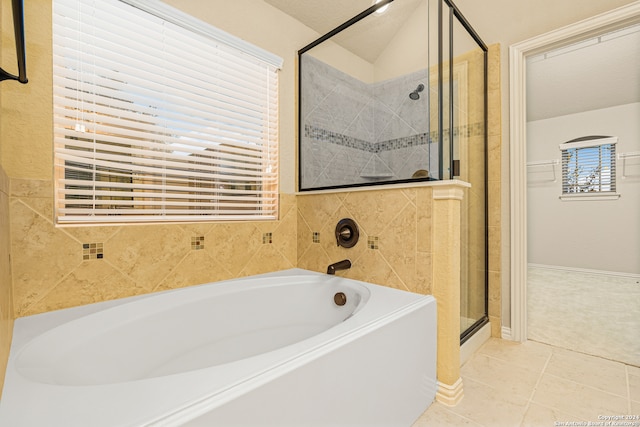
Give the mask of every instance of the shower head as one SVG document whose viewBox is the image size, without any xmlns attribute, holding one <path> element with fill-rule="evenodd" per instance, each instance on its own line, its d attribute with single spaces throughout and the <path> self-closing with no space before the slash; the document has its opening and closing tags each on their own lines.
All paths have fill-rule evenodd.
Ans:
<svg viewBox="0 0 640 427">
<path fill-rule="evenodd" d="M 415 90 L 409 94 L 409 98 L 412 100 L 418 100 L 420 97 L 419 92 L 421 92 L 424 90 L 424 86 L 423 84 L 419 84 Z"/>
</svg>

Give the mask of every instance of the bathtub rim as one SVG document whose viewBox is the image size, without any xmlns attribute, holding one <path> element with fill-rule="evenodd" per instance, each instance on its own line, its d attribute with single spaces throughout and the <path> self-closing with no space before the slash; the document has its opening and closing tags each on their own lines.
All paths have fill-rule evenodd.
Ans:
<svg viewBox="0 0 640 427">
<path fill-rule="evenodd" d="M 49 398 L 52 391 L 56 399 L 46 400 L 48 406 L 41 409 L 44 417 L 57 412 L 56 402 L 77 398 L 73 404 L 87 412 L 95 402 L 117 398 L 116 403 L 126 401 L 126 397 L 120 396 L 125 385 L 132 388 L 125 391 L 130 395 L 135 396 L 145 393 L 147 400 L 126 413 L 119 414 L 117 425 L 127 426 L 149 425 L 176 426 L 188 419 L 192 419 L 232 400 L 238 395 L 256 387 L 260 383 L 288 372 L 312 359 L 319 357 L 368 333 L 386 325 L 394 319 L 428 304 L 435 303 L 435 299 L 429 295 L 414 294 L 355 280 L 368 287 L 375 286 L 376 292 L 361 312 L 369 316 L 374 315 L 376 310 L 387 305 L 386 296 L 403 294 L 402 302 L 395 309 L 386 311 L 384 316 L 364 317 L 357 328 L 347 328 L 327 342 L 315 342 L 311 346 L 311 340 L 304 340 L 308 346 L 303 353 L 292 352 L 289 347 L 271 352 L 268 358 L 261 359 L 262 365 L 249 374 L 238 377 L 228 376 L 231 381 L 226 381 L 225 387 L 212 389 L 203 382 L 219 380 L 220 366 L 176 375 L 148 379 L 136 382 L 111 385 L 85 387 L 82 396 L 77 396 L 77 391 L 82 389 L 75 386 L 52 386 L 27 380 L 13 369 L 16 352 L 33 338 L 53 327 L 102 309 L 153 296 L 149 294 L 94 304 L 26 317 L 15 325 L 17 339 L 12 343 L 4 394 L 0 406 L 0 420 L 6 410 L 3 406 L 9 401 L 15 402 L 14 394 L 8 392 L 7 387 L 15 386 L 19 388 L 15 393 L 29 393 L 30 400 L 36 402 Z M 325 276 L 324 274 L 300 269 L 291 269 L 249 277 L 264 277 L 299 274 Z M 248 364 L 246 360 L 233 363 L 242 368 Z M 190 391 L 186 396 L 179 391 Z M 163 292 L 178 292 L 182 289 Z M 157 410 L 158 405 L 165 409 Z"/>
</svg>

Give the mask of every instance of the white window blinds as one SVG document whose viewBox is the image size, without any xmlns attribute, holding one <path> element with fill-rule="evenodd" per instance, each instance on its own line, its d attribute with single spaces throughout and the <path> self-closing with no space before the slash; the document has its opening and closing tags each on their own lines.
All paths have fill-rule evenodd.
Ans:
<svg viewBox="0 0 640 427">
<path fill-rule="evenodd" d="M 569 141 L 560 145 L 562 160 L 562 194 L 566 195 L 590 193 L 615 193 L 616 189 L 616 160 L 615 150 L 617 141 L 617 137 L 595 136 L 588 136 Z"/>
<path fill-rule="evenodd" d="M 158 2 L 139 0 L 55 0 L 53 22 L 54 159 L 56 178 L 55 202 L 57 223 L 116 223 L 129 222 L 276 219 L 278 204 L 278 76 L 279 58 Z"/>
</svg>

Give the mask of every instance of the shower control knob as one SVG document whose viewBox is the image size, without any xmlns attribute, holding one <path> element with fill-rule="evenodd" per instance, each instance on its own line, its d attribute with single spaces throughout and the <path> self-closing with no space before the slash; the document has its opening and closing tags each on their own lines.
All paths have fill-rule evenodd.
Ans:
<svg viewBox="0 0 640 427">
<path fill-rule="evenodd" d="M 335 234 L 337 245 L 346 248 L 350 248 L 354 246 L 358 242 L 359 236 L 359 231 L 357 226 L 354 220 L 349 218 L 343 218 L 337 223 L 335 230 Z"/>
<path fill-rule="evenodd" d="M 350 229 L 346 227 L 339 232 L 340 237 L 346 240 L 347 240 L 351 237 L 352 233 Z"/>
</svg>

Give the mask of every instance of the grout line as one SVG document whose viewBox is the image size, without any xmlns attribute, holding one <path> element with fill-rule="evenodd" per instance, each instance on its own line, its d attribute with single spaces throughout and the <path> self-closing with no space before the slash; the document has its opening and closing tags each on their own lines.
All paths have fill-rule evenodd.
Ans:
<svg viewBox="0 0 640 427">
<path fill-rule="evenodd" d="M 16 317 L 23 317 L 41 313 L 43 312 L 33 313 L 29 313 L 30 310 L 45 299 L 53 290 L 70 276 L 81 265 L 81 261 L 79 264 L 75 266 L 59 280 L 55 282 L 55 284 L 49 288 L 44 292 L 35 300 L 30 303 L 21 310 L 17 310 L 14 303 L 13 310 Z"/>
<path fill-rule="evenodd" d="M 574 349 L 556 344 L 549 344 L 544 342 L 539 339 L 532 339 L 528 338 L 529 341 L 531 341 L 549 346 L 559 350 L 569 351 L 574 353 L 599 359 L 610 362 L 621 364 L 627 366 L 629 363 L 619 360 L 614 359 L 603 355 L 592 354 L 582 350 Z"/>
<path fill-rule="evenodd" d="M 53 226 L 55 225 L 52 219 L 51 218 L 47 218 L 44 214 L 38 211 L 34 208 L 29 205 L 25 202 L 20 197 L 16 197 L 17 202 L 21 204 L 29 210 L 30 210 L 34 213 L 39 217 L 44 220 L 50 225 Z M 9 205 L 11 201 L 9 198 Z M 29 197 L 24 197 L 27 198 Z"/>
<path fill-rule="evenodd" d="M 442 409 L 449 413 L 453 415 L 461 418 L 475 425 L 479 426 L 486 427 L 485 425 L 471 418 L 469 418 L 452 410 L 448 407 L 446 405 L 440 404 L 436 401 L 434 401 L 433 404 L 437 404 L 441 406 Z"/>
<path fill-rule="evenodd" d="M 605 393 L 611 396 L 624 399 L 628 399 L 625 396 L 605 390 L 580 382 L 565 378 L 549 373 L 546 374 L 555 378 L 585 387 L 602 393 Z"/>
<path fill-rule="evenodd" d="M 514 367 L 526 369 L 535 370 L 528 365 L 517 363 L 507 358 L 501 358 L 494 355 L 489 354 L 485 353 L 479 353 L 482 348 L 482 347 L 478 349 L 478 351 L 473 355 L 478 354 L 493 359 L 502 363 L 505 363 Z M 546 367 L 546 363 L 548 363 L 548 360 L 543 367 L 543 372 Z"/>
<path fill-rule="evenodd" d="M 628 414 L 632 414 L 631 409 L 631 399 L 630 384 L 630 380 L 629 376 L 630 376 L 628 365 L 625 364 L 625 376 L 626 380 L 627 396 Z"/>
<path fill-rule="evenodd" d="M 190 254 L 189 250 L 182 257 L 174 266 L 174 267 L 169 270 L 165 276 L 161 278 L 158 282 L 153 285 L 152 286 L 150 292 L 157 292 L 162 283 L 164 283 L 171 274 L 179 268 L 179 267 L 185 260 Z M 132 280 L 133 280 L 130 276 L 126 275 Z"/>
<path fill-rule="evenodd" d="M 534 386 L 526 405 L 525 409 L 521 423 L 524 422 L 524 417 L 528 411 L 530 407 L 533 402 L 533 399 L 540 384 L 546 372 L 546 370 L 553 356 L 553 352 L 551 352 L 548 357 Z"/>
</svg>

